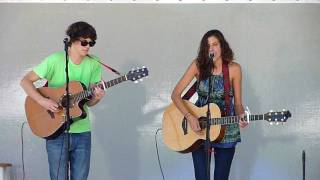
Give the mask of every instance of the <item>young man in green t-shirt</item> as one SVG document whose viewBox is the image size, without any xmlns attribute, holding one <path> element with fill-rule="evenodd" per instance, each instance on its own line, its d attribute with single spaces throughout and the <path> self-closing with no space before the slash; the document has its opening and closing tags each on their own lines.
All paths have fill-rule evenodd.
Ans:
<svg viewBox="0 0 320 180">
<path fill-rule="evenodd" d="M 89 173 L 90 164 L 91 142 L 90 124 L 88 112 L 88 106 L 93 106 L 99 102 L 104 97 L 105 93 L 101 88 L 95 87 L 93 97 L 84 106 L 87 116 L 82 119 L 78 119 L 71 124 L 69 132 L 70 136 L 70 149 L 68 153 L 67 145 L 67 133 L 63 133 L 54 139 L 46 140 L 46 146 L 48 157 L 49 167 L 51 180 L 67 180 L 67 157 L 69 157 L 70 167 L 70 172 L 71 180 L 86 180 Z M 79 81 L 87 87 L 91 84 L 101 81 L 102 68 L 97 57 L 88 54 L 91 46 L 92 48 L 95 44 L 97 37 L 95 29 L 89 24 L 81 21 L 71 24 L 65 33 L 70 37 L 68 46 L 69 61 L 68 65 L 69 71 L 69 81 Z M 47 79 L 49 87 L 62 87 L 66 82 L 65 68 L 66 64 L 65 59 L 65 52 L 56 52 L 47 57 L 44 61 L 24 76 L 21 82 L 21 86 L 25 90 L 26 94 L 43 107 L 48 110 L 54 112 L 58 112 L 60 111 L 58 103 L 41 95 L 36 89 L 33 83 L 34 82 L 40 79 Z"/>
</svg>

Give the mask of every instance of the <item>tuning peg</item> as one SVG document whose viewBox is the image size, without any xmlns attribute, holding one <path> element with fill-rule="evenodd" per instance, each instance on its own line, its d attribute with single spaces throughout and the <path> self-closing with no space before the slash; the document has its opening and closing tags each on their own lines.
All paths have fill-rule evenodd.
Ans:
<svg viewBox="0 0 320 180">
<path fill-rule="evenodd" d="M 132 80 L 135 81 L 137 79 L 133 77 Z"/>
<path fill-rule="evenodd" d="M 268 124 L 273 125 L 273 122 L 271 122 Z"/>
<path fill-rule="evenodd" d="M 142 74 L 143 77 L 147 76 L 145 75 L 147 74 Z"/>
<path fill-rule="evenodd" d="M 143 70 L 145 69 L 145 66 L 142 66 Z"/>
<path fill-rule="evenodd" d="M 134 83 L 138 83 L 138 80 L 137 80 L 135 81 L 134 82 Z"/>
<path fill-rule="evenodd" d="M 284 112 L 287 110 L 283 109 L 281 110 Z"/>
</svg>

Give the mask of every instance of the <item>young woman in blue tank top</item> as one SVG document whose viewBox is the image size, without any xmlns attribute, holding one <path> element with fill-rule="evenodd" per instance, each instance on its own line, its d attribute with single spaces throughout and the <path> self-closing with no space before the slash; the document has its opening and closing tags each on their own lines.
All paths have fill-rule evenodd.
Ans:
<svg viewBox="0 0 320 180">
<path fill-rule="evenodd" d="M 242 103 L 242 94 L 241 90 L 242 82 L 242 78 L 241 67 L 238 63 L 234 62 L 233 52 L 223 35 L 219 30 L 210 30 L 202 37 L 197 58 L 193 61 L 175 87 L 172 93 L 172 99 L 177 107 L 185 116 L 193 131 L 199 134 L 204 133 L 201 129 L 197 118 L 190 113 L 184 105 L 181 96 L 182 93 L 192 80 L 195 78 L 197 79 L 197 90 L 198 98 L 196 102 L 197 106 L 201 107 L 209 103 L 214 103 L 218 105 L 221 111 L 225 111 L 224 86 L 224 80 L 222 70 L 222 66 L 223 62 L 228 62 L 230 85 L 230 115 L 244 115 L 244 109 Z M 215 164 L 214 165 L 214 180 L 228 180 L 232 160 L 234 156 L 236 144 L 241 141 L 239 126 L 242 128 L 247 126 L 247 122 L 242 121 L 238 124 L 227 125 L 225 135 L 221 142 L 217 143 L 210 143 L 213 148 Z M 192 154 L 196 180 L 207 180 L 206 169 L 206 162 L 204 145 L 201 145 L 200 148 L 192 152 Z M 214 58 L 208 58 L 210 54 L 214 54 Z M 209 89 L 209 79 L 211 79 L 211 86 Z M 208 97 L 208 92 L 210 88 L 210 97 Z"/>
</svg>

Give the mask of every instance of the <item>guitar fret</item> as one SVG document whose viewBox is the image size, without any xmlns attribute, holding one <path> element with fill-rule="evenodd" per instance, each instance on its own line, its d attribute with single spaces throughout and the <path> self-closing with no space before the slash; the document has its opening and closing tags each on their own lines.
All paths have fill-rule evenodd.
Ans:
<svg viewBox="0 0 320 180">
<path fill-rule="evenodd" d="M 210 124 L 213 125 L 220 125 L 231 124 L 238 123 L 240 119 L 240 117 L 236 116 L 229 116 L 229 117 L 213 118 L 211 119 Z"/>
<path fill-rule="evenodd" d="M 97 85 L 96 83 L 96 85 L 104 90 L 108 88 L 118 84 L 122 82 L 127 80 L 126 77 L 127 76 L 123 76 L 119 77 L 115 79 L 109 81 L 107 82 L 103 82 L 103 81 L 101 82 L 105 84 L 98 83 Z M 93 95 L 94 91 L 94 88 L 89 88 L 86 90 L 73 95 L 74 98 L 76 102 L 78 102 L 85 98 L 86 98 Z"/>
</svg>

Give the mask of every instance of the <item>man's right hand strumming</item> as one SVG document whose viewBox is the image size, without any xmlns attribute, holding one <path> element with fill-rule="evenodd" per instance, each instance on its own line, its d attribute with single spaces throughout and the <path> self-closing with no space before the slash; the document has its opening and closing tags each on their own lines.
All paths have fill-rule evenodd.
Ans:
<svg viewBox="0 0 320 180">
<path fill-rule="evenodd" d="M 61 111 L 59 109 L 59 105 L 54 101 L 50 99 L 46 98 L 42 98 L 42 99 L 38 101 L 39 104 L 46 109 L 51 111 L 53 112 L 57 112 Z"/>
</svg>

